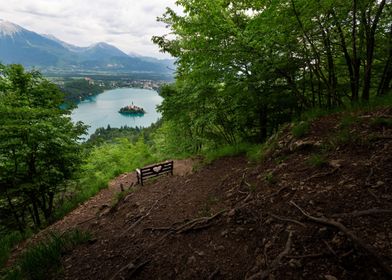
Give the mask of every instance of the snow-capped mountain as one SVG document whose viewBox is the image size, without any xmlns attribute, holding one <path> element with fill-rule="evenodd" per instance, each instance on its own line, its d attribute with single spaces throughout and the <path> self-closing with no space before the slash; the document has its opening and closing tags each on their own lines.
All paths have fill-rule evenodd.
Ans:
<svg viewBox="0 0 392 280">
<path fill-rule="evenodd" d="M 0 35 L 1 37 L 5 36 L 9 36 L 12 37 L 16 34 L 24 30 L 23 29 L 23 28 L 17 25 L 7 21 L 0 19 Z"/>
<path fill-rule="evenodd" d="M 168 68 L 168 61 L 151 58 L 134 56 L 129 56 L 114 46 L 106 43 L 102 42 L 86 47 L 79 47 L 62 41 L 52 35 L 42 35 L 26 29 L 9 21 L 0 20 L 0 62 L 4 64 L 19 63 L 27 67 L 37 67 L 44 71 L 49 67 L 63 69 L 79 69 L 103 71 L 132 72 L 142 72 L 169 73 L 173 71 Z"/>
</svg>

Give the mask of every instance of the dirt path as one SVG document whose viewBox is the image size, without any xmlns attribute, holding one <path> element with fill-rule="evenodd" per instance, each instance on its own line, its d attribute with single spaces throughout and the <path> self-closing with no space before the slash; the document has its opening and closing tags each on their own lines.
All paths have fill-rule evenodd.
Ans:
<svg viewBox="0 0 392 280">
<path fill-rule="evenodd" d="M 13 251 L 8 263 L 11 265 L 24 249 L 31 244 L 40 240 L 52 232 L 62 233 L 73 228 L 81 227 L 85 224 L 95 219 L 109 211 L 116 194 L 121 192 L 121 184 L 125 190 L 131 186 L 136 184 L 137 181 L 135 172 L 129 172 L 119 176 L 109 183 L 108 188 L 103 189 L 96 195 L 69 213 L 62 219 L 51 225 L 18 246 Z M 174 160 L 174 176 L 183 176 L 192 173 L 193 166 L 197 160 L 187 159 L 183 160 Z"/>
<path fill-rule="evenodd" d="M 392 255 L 392 126 L 374 122 L 380 118 L 392 120 L 392 109 L 357 116 L 358 121 L 349 128 L 350 137 L 341 139 L 343 129 L 339 115 L 324 117 L 312 124 L 307 135 L 300 139 L 293 136 L 289 126 L 276 139 L 275 149 L 269 152 L 262 164 L 252 164 L 243 156 L 222 158 L 186 176 L 163 176 L 158 180 L 151 180 L 142 187 L 138 187 L 112 206 L 111 199 L 120 189 L 120 184 L 127 186 L 136 180 L 133 174 L 124 174 L 112 182 L 108 188 L 52 226 L 48 230 L 63 231 L 72 227 L 88 230 L 93 237 L 88 244 L 83 244 L 62 257 L 62 274 L 51 278 L 64 280 L 149 279 L 225 279 L 295 279 L 344 280 L 359 279 L 384 280 L 391 279 Z M 191 172 L 192 161 L 175 161 L 175 175 L 184 175 Z M 335 225 L 309 219 L 308 215 L 334 221 Z M 342 230 L 335 224 L 341 224 L 346 230 Z"/>
<path fill-rule="evenodd" d="M 95 196 L 81 205 L 63 218 L 63 219 L 50 226 L 47 230 L 51 231 L 62 232 L 78 226 L 85 222 L 89 221 L 106 212 L 110 207 L 116 194 L 117 193 L 121 192 L 121 184 L 125 190 L 137 183 L 136 172 L 129 172 L 131 173 L 126 173 L 119 176 L 109 183 L 109 187 L 101 191 Z M 192 172 L 194 160 L 188 159 L 183 160 L 174 160 L 174 176 L 183 176 Z"/>
<path fill-rule="evenodd" d="M 392 268 L 392 137 L 392 128 L 371 125 L 378 114 L 370 117 L 359 117 L 360 121 L 350 129 L 350 134 L 356 136 L 328 150 L 323 163 L 318 166 L 312 163 L 313 158 L 320 155 L 319 142 L 330 145 L 332 136 L 338 133 L 340 120 L 338 116 L 326 117 L 311 126 L 309 135 L 302 139 L 295 139 L 288 128 L 277 141 L 276 154 L 261 164 L 249 164 L 245 157 L 231 157 L 219 159 L 188 176 L 166 176 L 156 181 L 152 181 L 128 195 L 109 211 L 83 225 L 95 238 L 89 243 L 80 246 L 62 258 L 63 274 L 59 279 L 70 280 L 145 279 L 225 279 L 318 279 L 322 280 L 389 279 L 388 267 Z M 377 257 L 371 256 L 359 246 L 357 241 L 335 227 L 308 220 L 295 205 L 316 217 L 327 217 L 336 220 L 376 253 Z M 386 116 L 392 113 L 381 111 L 378 115 Z"/>
</svg>

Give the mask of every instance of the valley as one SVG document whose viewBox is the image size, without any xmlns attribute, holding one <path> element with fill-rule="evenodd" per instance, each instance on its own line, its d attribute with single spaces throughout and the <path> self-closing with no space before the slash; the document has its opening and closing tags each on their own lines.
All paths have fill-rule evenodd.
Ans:
<svg viewBox="0 0 392 280">
<path fill-rule="evenodd" d="M 147 79 L 151 79 L 156 76 L 168 79 L 173 74 L 174 68 L 174 60 L 170 59 L 158 59 L 150 57 L 128 55 L 114 46 L 104 42 L 95 43 L 87 47 L 81 47 L 69 44 L 51 35 L 43 35 L 26 29 L 11 22 L 0 19 L 0 54 L 1 62 L 5 64 L 19 63 L 24 65 L 28 69 L 36 69 L 48 76 L 53 75 L 59 75 L 63 76 L 70 75 L 107 75 L 130 74 Z"/>
</svg>

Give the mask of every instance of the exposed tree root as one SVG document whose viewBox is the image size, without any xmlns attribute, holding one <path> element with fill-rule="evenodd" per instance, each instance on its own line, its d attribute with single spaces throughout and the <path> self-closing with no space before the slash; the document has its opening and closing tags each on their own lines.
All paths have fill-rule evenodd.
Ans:
<svg viewBox="0 0 392 280">
<path fill-rule="evenodd" d="M 303 227 L 306 227 L 306 225 L 296 220 L 284 217 L 282 217 L 275 215 L 271 213 L 269 213 L 270 216 L 278 220 L 287 222 L 294 223 Z"/>
<path fill-rule="evenodd" d="M 290 200 L 290 204 L 297 208 L 302 214 L 310 220 L 317 223 L 326 225 L 334 227 L 338 229 L 345 234 L 357 245 L 365 252 L 376 260 L 379 265 L 389 277 L 392 277 L 392 268 L 384 262 L 380 255 L 379 256 L 374 248 L 366 243 L 352 232 L 352 231 L 347 228 L 341 223 L 334 220 L 321 217 L 314 217 L 309 214 L 304 210 L 298 206 L 295 202 L 291 201 Z"/>
<path fill-rule="evenodd" d="M 377 203 L 381 203 L 380 199 L 371 189 L 367 189 L 367 190 L 372 197 L 374 197 Z"/>
<path fill-rule="evenodd" d="M 209 226 L 208 223 L 222 215 L 224 213 L 228 211 L 228 209 L 225 209 L 217 213 L 210 217 L 203 217 L 192 220 L 176 228 L 175 227 L 175 232 L 180 233 L 184 233 L 189 231 L 208 227 Z"/>
<path fill-rule="evenodd" d="M 320 178 L 334 174 L 339 168 L 340 167 L 337 167 L 332 170 L 328 172 L 322 173 L 318 173 L 309 177 L 304 180 L 303 181 L 303 182 L 307 182 L 311 180 L 316 178 Z"/>
<path fill-rule="evenodd" d="M 213 273 L 209 275 L 208 280 L 213 280 L 219 273 L 219 268 L 217 268 Z"/>
<path fill-rule="evenodd" d="M 288 186 L 284 186 L 282 187 L 278 190 L 276 192 L 263 196 L 257 198 L 259 199 L 267 199 L 275 196 L 279 194 L 280 194 L 280 192 L 288 188 Z"/>
<path fill-rule="evenodd" d="M 147 212 L 146 214 L 142 216 L 134 223 L 123 231 L 120 235 L 121 236 L 122 236 L 129 231 L 135 227 L 144 219 L 150 215 L 152 210 L 153 210 L 158 203 L 160 201 L 169 195 L 169 193 L 163 196 L 159 199 L 155 201 L 155 202 L 152 206 Z"/>
<path fill-rule="evenodd" d="M 113 276 L 110 280 L 115 280 L 120 278 L 123 279 L 132 279 L 132 277 L 143 269 L 150 261 L 151 260 L 147 260 L 142 262 L 137 265 L 134 264 L 134 262 L 131 262 L 127 264 L 127 265 L 123 267 L 116 273 Z M 118 277 L 124 272 L 125 272 L 126 270 L 126 277 Z"/>
<path fill-rule="evenodd" d="M 126 275 L 126 279 L 132 279 L 133 277 L 134 276 L 142 270 L 146 265 L 150 263 L 150 261 L 148 260 L 146 261 L 145 261 L 133 267 L 131 271 Z"/>
<path fill-rule="evenodd" d="M 265 279 L 274 271 L 278 269 L 283 258 L 289 253 L 291 249 L 292 239 L 293 232 L 291 231 L 290 230 L 289 234 L 284 250 L 274 259 L 268 269 L 264 271 L 261 271 L 247 278 L 246 280 Z"/>
<path fill-rule="evenodd" d="M 365 186 L 371 186 L 371 185 L 370 181 L 372 176 L 373 176 L 374 172 L 374 168 L 372 167 L 371 166 L 370 171 L 365 181 Z"/>
<path fill-rule="evenodd" d="M 150 232 L 159 231 L 172 231 L 175 229 L 172 227 L 147 227 L 149 228 L 144 228 L 143 231 L 152 231 Z"/>
<path fill-rule="evenodd" d="M 81 222 L 77 223 L 77 225 L 81 225 L 88 222 L 93 220 L 97 218 L 95 215 L 94 217 L 92 217 Z"/>
<path fill-rule="evenodd" d="M 354 211 L 350 213 L 333 214 L 332 217 L 336 218 L 353 217 L 357 217 L 370 215 L 381 214 L 391 214 L 392 212 L 392 210 L 390 209 L 383 209 L 373 208 L 371 209 L 359 211 Z"/>
<path fill-rule="evenodd" d="M 314 258 L 319 258 L 321 257 L 330 255 L 331 254 L 323 253 L 318 253 L 316 254 L 299 255 L 298 256 L 290 255 L 283 256 L 286 258 L 291 259 L 297 259 Z"/>
</svg>

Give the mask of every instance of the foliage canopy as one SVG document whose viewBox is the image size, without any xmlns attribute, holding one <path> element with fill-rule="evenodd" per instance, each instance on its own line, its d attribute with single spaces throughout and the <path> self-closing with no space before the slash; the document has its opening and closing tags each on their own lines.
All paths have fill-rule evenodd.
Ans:
<svg viewBox="0 0 392 280">
<path fill-rule="evenodd" d="M 180 14 L 169 8 L 159 20 L 165 23 L 170 29 L 170 34 L 153 37 L 153 41 L 164 51 L 177 58 L 177 84 L 162 89 L 162 94 L 165 99 L 160 109 L 177 134 L 195 139 L 188 149 L 198 150 L 212 142 L 230 144 L 243 141 L 263 141 L 282 123 L 310 108 L 331 108 L 360 100 L 367 102 L 372 95 L 384 95 L 391 91 L 392 67 L 392 6 L 390 1 L 355 0 L 339 2 L 332 1 L 284 0 L 274 1 L 252 0 L 248 1 L 216 0 L 178 0 L 176 4 L 184 10 Z"/>
<path fill-rule="evenodd" d="M 0 203 L 2 219 L 12 215 L 14 217 L 12 226 L 22 230 L 27 226 L 30 216 L 36 227 L 41 226 L 43 217 L 49 223 L 52 216 L 54 202 L 58 193 L 64 189 L 81 162 L 81 156 L 80 145 L 78 144 L 79 136 L 85 132 L 86 127 L 80 123 L 73 124 L 69 116 L 70 110 L 62 109 L 63 95 L 56 86 L 46 80 L 36 71 L 26 72 L 21 65 L 0 66 L 0 69 L 0 161 Z"/>
</svg>

